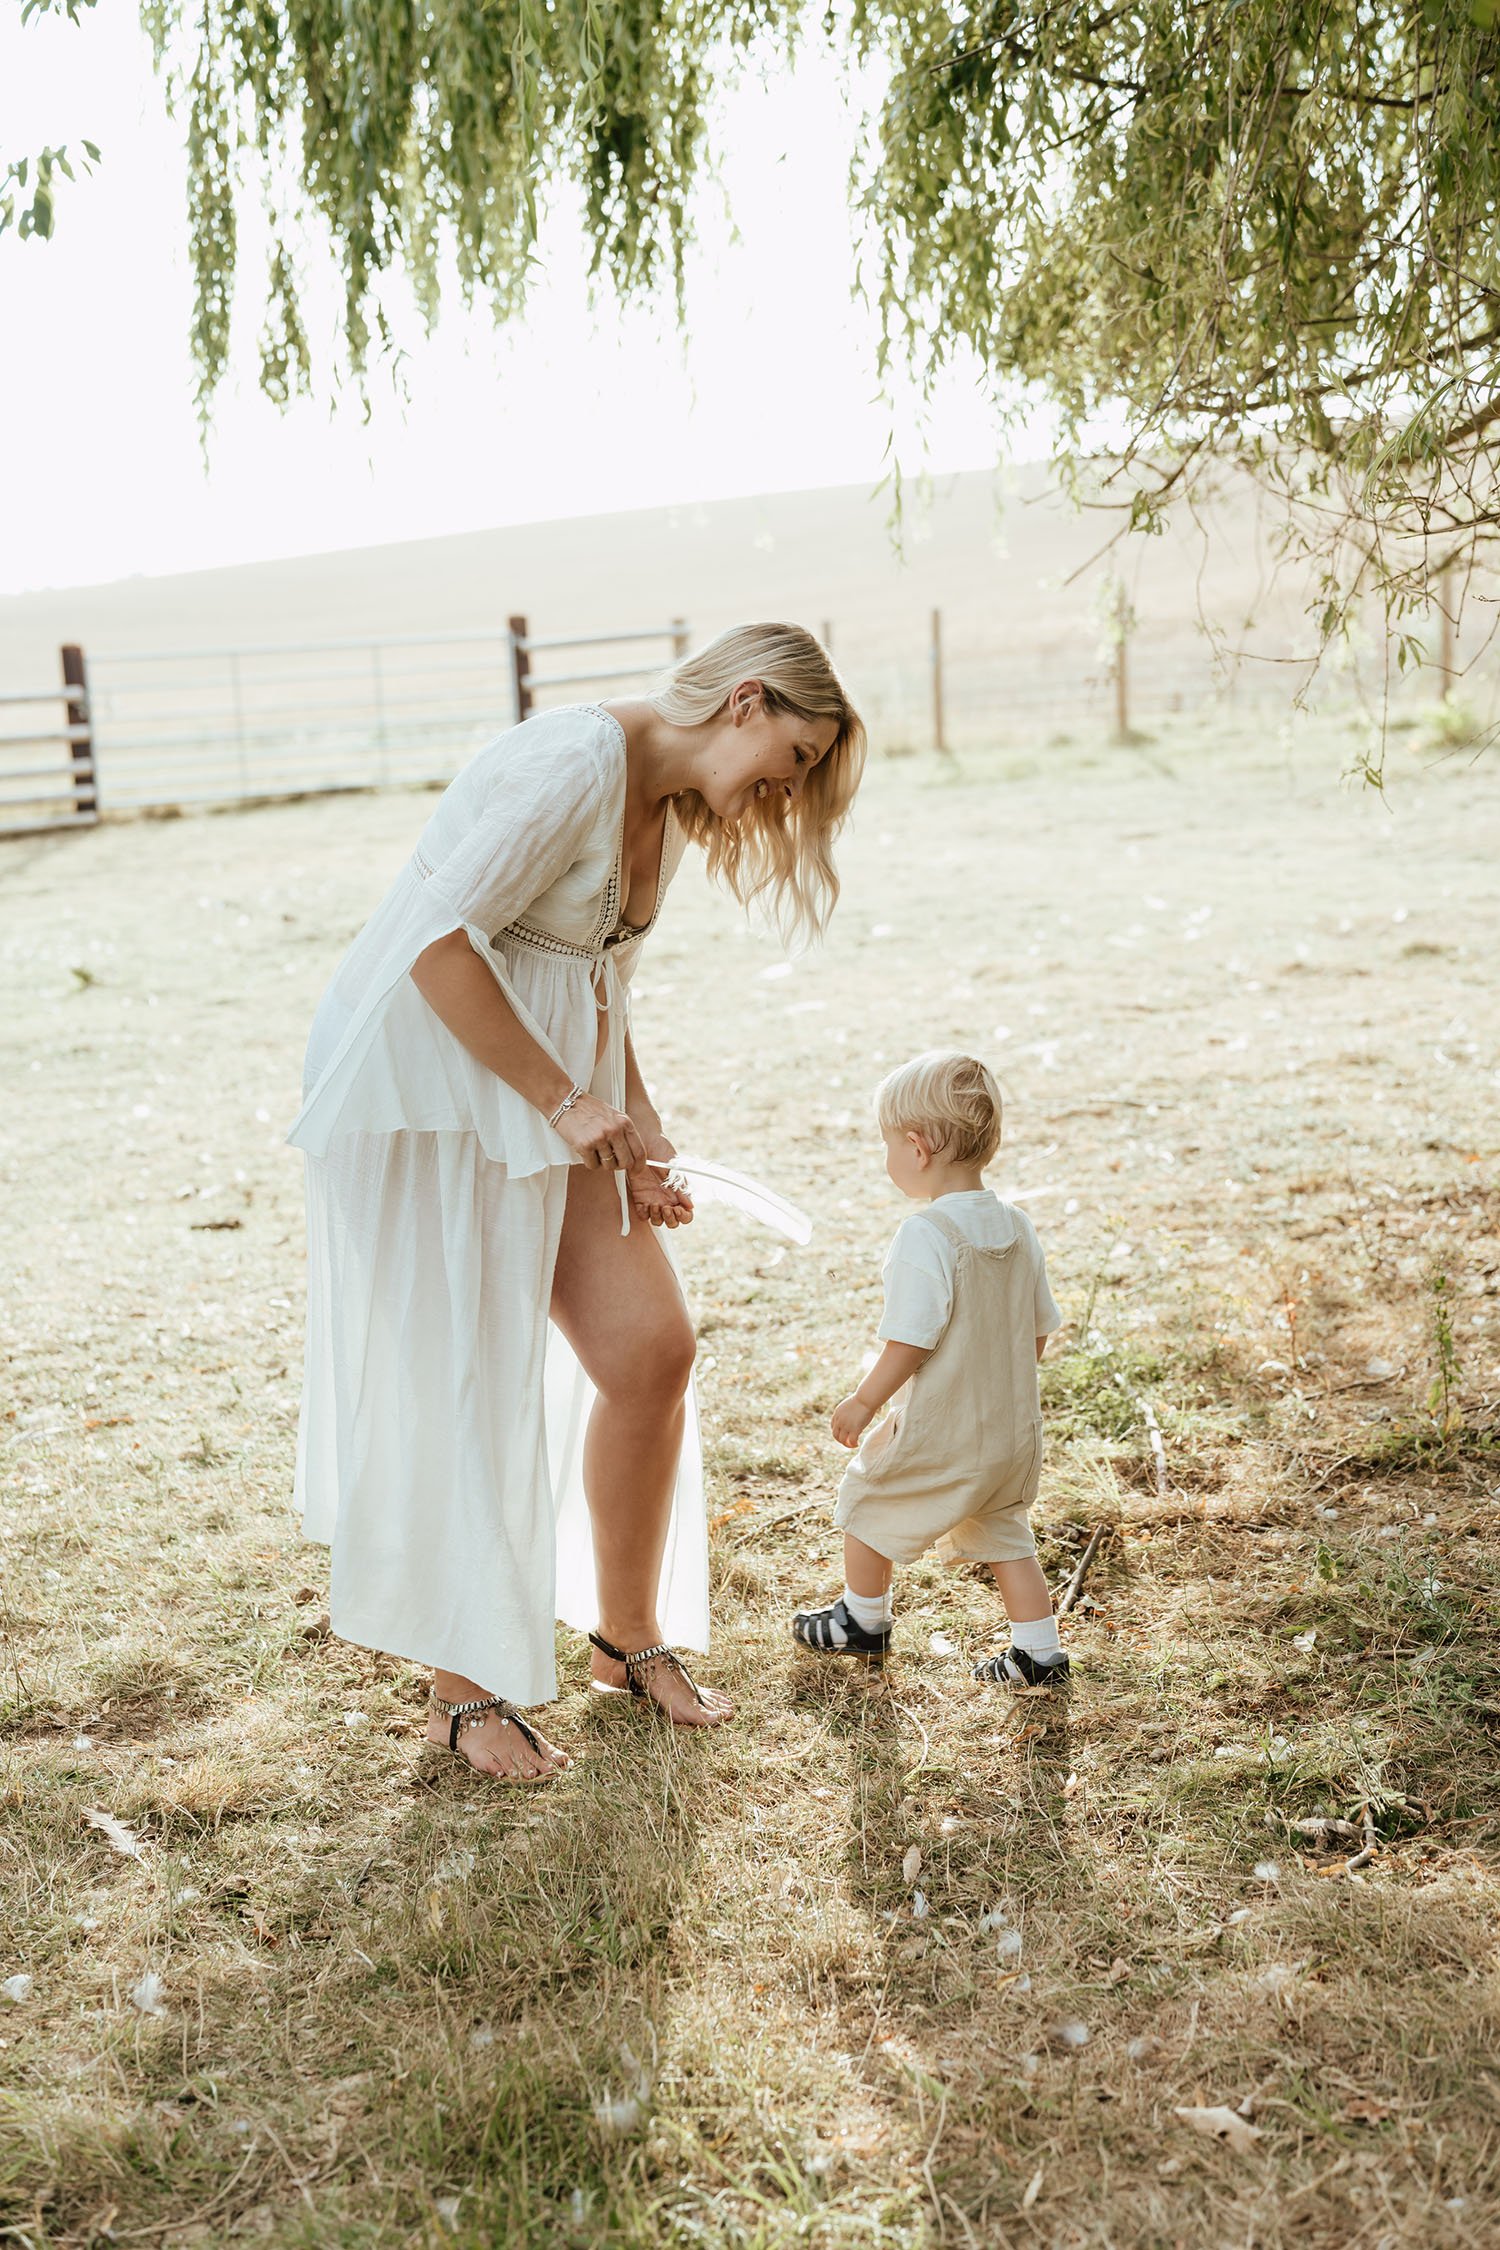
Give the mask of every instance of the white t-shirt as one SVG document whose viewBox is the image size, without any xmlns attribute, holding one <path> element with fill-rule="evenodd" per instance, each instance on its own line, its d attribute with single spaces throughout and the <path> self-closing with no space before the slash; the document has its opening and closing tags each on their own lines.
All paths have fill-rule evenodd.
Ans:
<svg viewBox="0 0 1500 2250">
<path fill-rule="evenodd" d="M 895 1341 L 930 1350 L 938 1343 L 951 1317 L 957 1252 L 940 1230 L 915 1213 L 901 1224 L 892 1240 L 883 1269 L 885 1302 L 878 1333 L 880 1341 Z M 934 1199 L 928 1208 L 950 1220 L 977 1248 L 1002 1249 L 1016 1242 L 1034 1272 L 1035 1335 L 1051 1335 L 1063 1322 L 1048 1285 L 1043 1254 L 1034 1227 L 1024 1212 L 1005 1203 L 990 1189 L 954 1192 Z"/>
</svg>

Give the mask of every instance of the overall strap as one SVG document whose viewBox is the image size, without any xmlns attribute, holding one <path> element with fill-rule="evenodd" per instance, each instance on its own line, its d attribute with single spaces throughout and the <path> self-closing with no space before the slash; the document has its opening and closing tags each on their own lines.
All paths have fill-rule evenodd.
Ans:
<svg viewBox="0 0 1500 2250">
<path fill-rule="evenodd" d="M 919 1215 L 935 1227 L 956 1251 L 968 1250 L 981 1259 L 994 1259 L 1006 1257 L 1015 1246 L 1014 1242 L 993 1247 L 977 1244 L 946 1214 L 941 1214 L 930 1208 Z"/>
<path fill-rule="evenodd" d="M 929 1209 L 917 1215 L 931 1223 L 955 1250 L 976 1248 L 969 1237 L 946 1215 Z"/>
</svg>

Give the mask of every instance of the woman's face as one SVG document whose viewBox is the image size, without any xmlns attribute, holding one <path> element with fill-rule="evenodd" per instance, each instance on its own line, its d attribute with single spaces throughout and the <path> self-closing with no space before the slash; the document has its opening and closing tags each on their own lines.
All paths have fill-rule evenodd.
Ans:
<svg viewBox="0 0 1500 2250">
<path fill-rule="evenodd" d="M 782 799 L 784 811 L 794 806 L 815 764 L 831 749 L 840 729 L 834 718 L 807 719 L 782 708 L 768 708 L 760 682 L 751 678 L 736 685 L 717 721 L 701 784 L 704 799 L 719 818 L 730 822 L 743 816 L 756 803 Z"/>
</svg>

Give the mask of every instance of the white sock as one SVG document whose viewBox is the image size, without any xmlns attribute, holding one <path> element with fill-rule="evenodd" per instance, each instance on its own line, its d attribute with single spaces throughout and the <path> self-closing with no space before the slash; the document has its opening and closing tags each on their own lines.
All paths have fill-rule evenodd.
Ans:
<svg viewBox="0 0 1500 2250">
<path fill-rule="evenodd" d="M 883 1595 L 863 1596 L 856 1593 L 846 1584 L 842 1597 L 849 1614 L 864 1631 L 873 1633 L 889 1628 L 893 1619 L 892 1595 L 889 1587 Z"/>
<path fill-rule="evenodd" d="M 1042 1619 L 1027 1621 L 1011 1621 L 1011 1641 L 1013 1646 L 1041 1659 L 1058 1656 L 1062 1653 L 1056 1618 L 1050 1615 Z"/>
</svg>

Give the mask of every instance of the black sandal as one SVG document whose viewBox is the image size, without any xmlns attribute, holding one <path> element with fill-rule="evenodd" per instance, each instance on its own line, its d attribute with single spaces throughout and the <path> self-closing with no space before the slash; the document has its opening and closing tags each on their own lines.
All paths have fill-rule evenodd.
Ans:
<svg viewBox="0 0 1500 2250">
<path fill-rule="evenodd" d="M 1070 1683 L 1071 1665 L 1067 1653 L 1041 1659 L 1026 1650 L 1008 1646 L 991 1658 L 975 1662 L 972 1667 L 973 1676 L 978 1680 L 1022 1690 L 1037 1688 L 1054 1689 L 1067 1688 Z"/>
<path fill-rule="evenodd" d="M 819 1609 L 794 1613 L 791 1631 L 799 1644 L 817 1653 L 864 1659 L 869 1662 L 881 1662 L 887 1653 L 892 1635 L 890 1626 L 871 1632 L 856 1622 L 841 1595 L 835 1602 Z"/>
<path fill-rule="evenodd" d="M 710 1709 L 707 1699 L 680 1657 L 664 1642 L 628 1654 L 606 1640 L 597 1631 L 590 1631 L 587 1636 L 591 1645 L 606 1657 L 623 1665 L 626 1673 L 626 1683 L 623 1689 L 596 1679 L 591 1682 L 593 1691 L 605 1694 L 629 1693 L 632 1697 L 648 1701 L 658 1709 L 662 1709 L 656 1698 L 650 1694 L 646 1675 L 648 1666 L 658 1660 L 664 1661 L 687 1685 L 701 1708 Z"/>
<path fill-rule="evenodd" d="M 460 1732 L 482 1723 L 484 1717 L 492 1711 L 499 1714 L 501 1724 L 513 1726 L 526 1744 L 536 1755 L 557 1769 L 558 1761 L 514 1704 L 502 1697 L 481 1698 L 452 1704 L 432 1691 L 429 1698 L 430 1708 L 449 1721 L 448 1750 L 472 1767 L 473 1762 L 464 1757 L 458 1748 Z M 532 1779 L 543 1777 L 516 1775 L 515 1779 Z"/>
</svg>

